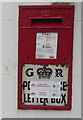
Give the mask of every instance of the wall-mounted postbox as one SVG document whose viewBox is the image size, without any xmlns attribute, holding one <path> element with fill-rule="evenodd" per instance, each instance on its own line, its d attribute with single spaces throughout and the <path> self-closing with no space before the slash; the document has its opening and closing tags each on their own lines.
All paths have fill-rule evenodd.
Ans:
<svg viewBox="0 0 83 120">
<path fill-rule="evenodd" d="M 19 9 L 19 31 L 18 52 L 18 109 L 33 109 L 54 110 L 71 110 L 72 98 L 72 59 L 73 39 L 73 33 L 74 13 L 74 6 L 72 5 L 38 5 L 40 6 L 35 5 L 33 6 L 20 6 Z"/>
</svg>

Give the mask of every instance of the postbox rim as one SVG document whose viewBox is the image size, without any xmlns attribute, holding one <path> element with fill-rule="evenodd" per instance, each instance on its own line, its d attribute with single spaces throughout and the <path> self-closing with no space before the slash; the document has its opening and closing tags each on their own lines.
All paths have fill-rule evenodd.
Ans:
<svg viewBox="0 0 83 120">
<path fill-rule="evenodd" d="M 53 8 L 64 8 L 65 9 L 74 8 L 74 5 L 70 4 L 68 5 L 21 5 L 18 7 L 23 8 L 27 8 L 25 9 L 30 8 L 50 8 L 48 9 Z"/>
</svg>

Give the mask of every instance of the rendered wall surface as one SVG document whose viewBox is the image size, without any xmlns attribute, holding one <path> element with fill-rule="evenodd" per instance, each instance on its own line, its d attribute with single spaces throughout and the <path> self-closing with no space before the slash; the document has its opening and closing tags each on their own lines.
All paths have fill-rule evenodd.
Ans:
<svg viewBox="0 0 83 120">
<path fill-rule="evenodd" d="M 6 3 L 2 3 L 2 62 L 3 66 L 2 75 L 3 75 L 2 80 L 2 117 L 5 118 L 80 118 L 81 116 L 81 3 L 75 3 L 75 9 L 74 28 L 74 35 L 73 54 L 73 74 L 72 78 L 73 82 L 72 83 L 72 96 L 73 94 L 72 103 L 72 109 L 71 111 L 67 111 L 45 110 L 18 110 L 17 107 L 17 92 L 18 74 L 18 6 L 21 5 L 26 5 L 31 4 L 29 5 L 40 4 L 52 4 L 50 3 L 35 3 L 17 2 L 10 2 L 8 3 L 4 2 Z"/>
</svg>

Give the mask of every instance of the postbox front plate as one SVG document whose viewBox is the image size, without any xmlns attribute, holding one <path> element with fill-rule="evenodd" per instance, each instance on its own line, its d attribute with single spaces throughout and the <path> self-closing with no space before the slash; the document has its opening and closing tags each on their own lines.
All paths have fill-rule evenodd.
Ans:
<svg viewBox="0 0 83 120">
<path fill-rule="evenodd" d="M 18 109 L 27 109 L 58 110 L 71 110 L 72 102 L 72 56 L 73 44 L 73 33 L 74 13 L 74 6 L 72 5 L 49 5 L 39 6 L 36 5 L 32 6 L 20 6 L 19 9 L 19 31 L 18 52 Z"/>
</svg>

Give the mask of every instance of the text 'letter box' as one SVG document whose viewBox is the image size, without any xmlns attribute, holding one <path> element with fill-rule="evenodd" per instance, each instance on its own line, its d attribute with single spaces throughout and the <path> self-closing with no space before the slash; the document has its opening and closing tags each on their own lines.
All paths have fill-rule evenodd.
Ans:
<svg viewBox="0 0 83 120">
<path fill-rule="evenodd" d="M 74 13 L 74 6 L 72 5 L 41 5 L 39 6 L 36 5 L 32 6 L 20 6 L 19 9 L 19 31 L 18 52 L 18 109 L 33 109 L 54 110 L 71 110 L 72 92 L 72 59 L 73 39 L 73 33 Z"/>
</svg>

